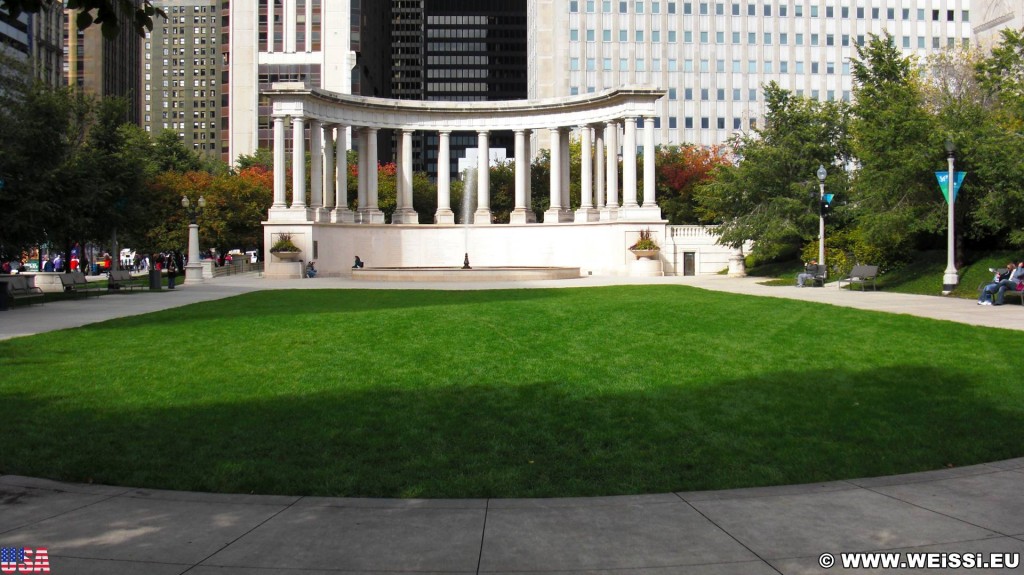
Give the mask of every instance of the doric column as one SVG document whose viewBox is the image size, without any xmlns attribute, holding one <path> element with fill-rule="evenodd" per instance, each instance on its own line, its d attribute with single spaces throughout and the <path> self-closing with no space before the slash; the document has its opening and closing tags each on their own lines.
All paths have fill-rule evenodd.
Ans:
<svg viewBox="0 0 1024 575">
<path fill-rule="evenodd" d="M 638 207 L 637 198 L 637 174 L 636 141 L 636 117 L 627 117 L 625 120 L 625 130 L 623 146 L 623 207 L 628 209 Z"/>
<path fill-rule="evenodd" d="M 396 189 L 395 194 L 395 199 L 396 213 L 404 207 L 405 196 L 403 191 L 404 179 L 402 172 L 404 155 L 405 143 L 402 132 L 397 130 L 397 136 L 395 139 L 396 150 L 395 157 L 396 157 L 395 184 Z M 393 215 L 393 223 L 396 221 Z"/>
<path fill-rule="evenodd" d="M 368 127 L 367 132 L 367 196 L 368 204 L 367 213 L 370 223 L 384 223 L 384 214 L 379 210 L 378 203 L 378 128 Z"/>
<path fill-rule="evenodd" d="M 313 208 L 323 208 L 323 160 L 322 125 L 320 121 L 313 119 L 310 123 L 310 206 Z"/>
<path fill-rule="evenodd" d="M 570 141 L 571 131 L 567 128 L 560 131 L 561 157 L 560 155 L 561 165 L 560 173 L 562 178 L 561 185 L 561 191 L 562 197 L 561 204 L 562 208 L 561 221 L 572 221 L 570 194 L 571 158 L 570 157 Z"/>
<path fill-rule="evenodd" d="M 643 152 L 644 162 L 643 208 L 650 208 L 657 207 L 656 198 L 656 179 L 655 162 L 656 162 L 654 117 L 648 116 L 644 118 Z"/>
<path fill-rule="evenodd" d="M 352 223 L 356 220 L 353 213 L 349 208 L 348 185 L 348 126 L 338 124 L 337 128 L 336 147 L 335 188 L 332 192 L 335 196 L 335 215 L 332 221 L 343 223 Z"/>
<path fill-rule="evenodd" d="M 286 158 L 285 117 L 276 115 L 273 119 L 274 123 L 274 195 L 273 208 L 282 208 L 287 207 L 286 186 Z"/>
<path fill-rule="evenodd" d="M 439 134 L 439 142 L 437 166 L 438 207 L 435 216 L 435 224 L 455 224 L 454 214 L 451 207 L 450 182 L 450 131 L 442 130 Z"/>
<path fill-rule="evenodd" d="M 593 165 L 591 128 L 586 125 L 580 126 L 581 144 L 581 202 L 580 207 L 575 214 L 575 222 L 580 223 L 597 220 L 598 212 L 594 209 L 593 198 Z"/>
<path fill-rule="evenodd" d="M 605 127 L 602 124 L 595 127 L 595 145 L 594 156 L 595 160 L 594 171 L 595 199 L 595 204 L 598 209 L 605 207 L 606 202 L 605 197 L 605 161 L 606 163 L 604 140 Z"/>
<path fill-rule="evenodd" d="M 549 208 L 544 214 L 543 223 L 558 223 L 560 215 L 562 211 L 562 195 L 561 188 L 562 182 L 561 169 L 562 165 L 561 154 L 562 153 L 560 128 L 552 128 L 550 131 L 550 179 Z"/>
<path fill-rule="evenodd" d="M 334 134 L 335 126 L 329 124 L 323 126 L 324 141 L 323 142 L 323 158 L 324 162 L 323 171 L 323 177 L 324 181 L 323 190 L 323 207 L 329 210 L 335 208 L 336 192 L 336 175 L 334 159 L 335 157 L 335 141 Z"/>
<path fill-rule="evenodd" d="M 477 204 L 477 208 L 474 214 L 474 224 L 490 224 L 492 215 L 489 205 L 490 196 L 489 165 L 489 135 L 487 131 L 482 130 L 478 132 L 478 150 L 477 181 L 478 185 Z"/>
<path fill-rule="evenodd" d="M 519 129 L 514 131 L 515 177 L 515 191 L 514 208 L 510 215 L 510 223 L 517 224 L 523 224 L 527 223 L 526 189 L 528 184 L 527 179 L 527 165 L 529 161 L 526 155 L 526 137 L 525 130 Z"/>
<path fill-rule="evenodd" d="M 608 122 L 605 129 L 606 149 L 606 175 L 607 203 L 601 214 L 601 220 L 617 220 L 619 206 L 618 189 L 618 126 L 616 122 Z"/>
<path fill-rule="evenodd" d="M 525 202 L 527 210 L 527 223 L 537 223 L 536 214 L 534 211 L 532 201 L 532 150 L 532 131 L 526 134 L 525 143 L 525 168 L 526 172 L 525 177 L 526 184 L 525 197 Z"/>
<path fill-rule="evenodd" d="M 368 209 L 367 180 L 367 176 L 368 170 L 367 166 L 368 152 L 368 131 L 365 127 L 358 129 L 357 135 L 359 142 L 357 153 L 357 178 L 358 184 L 357 191 L 357 210 L 360 214 L 359 223 L 368 223 L 368 217 L 366 213 Z"/>
<path fill-rule="evenodd" d="M 293 127 L 293 155 L 292 159 L 293 171 L 293 190 L 292 209 L 305 208 L 306 204 L 305 198 L 306 194 L 305 171 L 304 119 L 301 117 L 293 117 L 292 121 Z"/>
<path fill-rule="evenodd" d="M 401 224 L 418 223 L 418 216 L 413 207 L 412 192 L 413 179 L 412 138 L 413 132 L 409 130 L 401 130 L 399 138 L 398 159 L 398 164 L 396 172 L 396 209 L 392 217 L 392 223 Z"/>
</svg>

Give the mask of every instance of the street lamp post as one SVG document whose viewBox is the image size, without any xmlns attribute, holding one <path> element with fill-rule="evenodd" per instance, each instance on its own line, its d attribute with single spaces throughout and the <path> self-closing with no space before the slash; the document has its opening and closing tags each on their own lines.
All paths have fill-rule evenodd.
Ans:
<svg viewBox="0 0 1024 575">
<path fill-rule="evenodd" d="M 185 284 L 200 283 L 203 281 L 199 250 L 199 227 L 197 220 L 201 216 L 206 203 L 205 199 L 200 195 L 194 207 L 187 196 L 182 196 L 181 204 L 190 220 L 189 229 L 188 262 L 185 267 L 186 277 Z"/>
<path fill-rule="evenodd" d="M 820 192 L 819 203 L 819 251 L 818 264 L 822 266 L 826 265 L 825 256 L 825 218 L 824 209 L 825 181 L 827 172 L 823 165 L 819 165 L 816 174 L 819 181 Z"/>
<path fill-rule="evenodd" d="M 953 140 L 947 139 L 945 143 L 948 159 L 948 170 L 947 193 L 948 215 L 947 264 L 943 278 L 943 295 L 948 295 L 958 285 L 958 274 L 955 264 L 955 232 L 954 228 L 955 180 L 954 157 L 956 149 Z"/>
</svg>

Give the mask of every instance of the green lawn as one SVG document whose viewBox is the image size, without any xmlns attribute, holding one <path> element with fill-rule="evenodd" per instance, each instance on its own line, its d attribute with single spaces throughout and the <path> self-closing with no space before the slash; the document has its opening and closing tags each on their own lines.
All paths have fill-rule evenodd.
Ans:
<svg viewBox="0 0 1024 575">
<path fill-rule="evenodd" d="M 628 494 L 808 482 L 942 468 L 1024 455 L 1024 390 L 1018 374 L 1024 339 L 1012 332 L 793 301 L 710 292 L 683 286 L 633 286 L 600 288 L 490 291 L 268 291 L 65 331 L 0 342 L 1 473 L 147 487 L 225 492 L 404 497 L 502 497 Z"/>
</svg>

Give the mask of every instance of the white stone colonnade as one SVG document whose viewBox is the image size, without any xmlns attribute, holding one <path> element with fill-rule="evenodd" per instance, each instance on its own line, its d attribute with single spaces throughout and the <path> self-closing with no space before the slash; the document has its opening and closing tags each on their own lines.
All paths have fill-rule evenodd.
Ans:
<svg viewBox="0 0 1024 575">
<path fill-rule="evenodd" d="M 637 203 L 637 123 L 643 121 L 643 158 L 654 159 L 654 103 L 664 92 L 645 88 L 623 88 L 584 96 L 538 101 L 475 102 L 425 102 L 349 96 L 306 87 L 302 84 L 280 83 L 267 93 L 273 102 L 274 140 L 274 199 L 268 221 L 382 224 L 385 218 L 378 205 L 376 176 L 378 132 L 384 128 L 397 131 L 397 198 L 392 224 L 421 224 L 413 205 L 412 134 L 416 131 L 434 131 L 439 135 L 437 208 L 433 224 L 454 224 L 450 201 L 450 134 L 454 131 L 475 131 L 478 135 L 479 160 L 474 224 L 485 225 L 492 223 L 487 168 L 490 132 L 510 129 L 515 135 L 515 204 L 511 216 L 511 224 L 533 223 L 529 169 L 531 161 L 530 137 L 543 130 L 550 134 L 551 166 L 550 207 L 543 217 L 543 223 L 585 222 L 623 220 L 659 221 L 662 215 L 655 201 L 654 161 L 644 161 L 644 205 Z M 568 146 L 572 130 L 579 132 L 582 142 L 582 202 L 575 214 L 569 207 Z M 346 156 L 348 131 L 358 144 L 359 180 L 356 212 L 349 210 Z M 286 201 L 286 130 L 291 127 L 292 168 L 292 200 Z M 310 166 L 310 205 L 306 206 L 305 126 L 309 126 Z M 625 133 L 622 142 L 622 205 L 618 195 L 618 131 Z"/>
<path fill-rule="evenodd" d="M 632 259 L 625 249 L 645 227 L 664 235 L 665 223 L 655 200 L 655 103 L 665 92 L 643 87 L 627 87 L 567 98 L 494 102 L 433 102 L 383 99 L 339 94 L 292 83 L 279 83 L 266 93 L 273 105 L 274 147 L 274 200 L 264 224 L 265 243 L 270 246 L 278 233 L 291 233 L 307 254 L 304 259 L 319 259 L 318 240 L 332 251 L 374 250 L 373 265 L 441 265 L 431 250 L 456 250 L 455 243 L 469 244 L 470 232 L 452 234 L 456 219 L 451 204 L 451 132 L 476 132 L 479 151 L 477 189 L 464 192 L 477 194 L 473 226 L 476 245 L 493 245 L 487 253 L 519 265 L 561 265 L 569 259 L 594 260 L 589 269 L 617 274 Z M 510 130 L 514 135 L 514 205 L 509 224 L 492 225 L 491 196 L 488 167 L 491 133 Z M 431 222 L 421 222 L 413 204 L 412 135 L 416 130 L 438 134 L 437 209 Z M 377 157 L 379 131 L 392 129 L 396 136 L 396 206 L 389 226 L 378 204 Z M 533 144 L 551 146 L 549 206 L 538 223 L 533 209 L 530 170 Z M 569 202 L 569 138 L 576 131 L 582 142 L 580 206 L 573 212 Z M 359 178 L 354 210 L 349 208 L 347 148 L 356 148 Z M 292 194 L 288 201 L 285 149 L 291 137 Z M 643 203 L 638 202 L 638 163 L 643 161 Z M 273 277 L 276 261 L 268 255 L 268 275 Z M 339 272 L 347 267 L 341 261 L 328 264 Z M 307 175 L 305 158 L 307 141 L 311 160 Z M 512 253 L 517 246 L 526 253 Z"/>
</svg>

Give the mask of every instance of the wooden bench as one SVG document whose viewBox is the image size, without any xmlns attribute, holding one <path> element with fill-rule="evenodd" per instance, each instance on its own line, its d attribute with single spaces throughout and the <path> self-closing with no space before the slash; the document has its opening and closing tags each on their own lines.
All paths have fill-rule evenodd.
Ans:
<svg viewBox="0 0 1024 575">
<path fill-rule="evenodd" d="M 146 279 L 142 276 L 133 276 L 129 270 L 111 270 L 108 274 L 108 290 L 118 290 L 124 288 L 131 290 L 137 288 L 142 288 L 147 287 L 140 281 Z"/>
<path fill-rule="evenodd" d="M 6 289 L 8 298 L 15 301 L 22 299 L 29 300 L 31 305 L 31 300 L 38 298 L 41 304 L 43 301 L 44 292 L 39 288 L 35 286 L 32 278 L 26 276 L 14 275 L 4 277 L 0 280 L 4 285 L 4 289 Z"/>
<path fill-rule="evenodd" d="M 82 272 L 75 271 L 75 272 L 61 274 L 60 278 L 65 291 L 83 294 L 87 296 L 89 292 L 94 292 L 98 294 L 102 288 L 90 284 Z"/>
<path fill-rule="evenodd" d="M 870 282 L 874 291 L 877 291 L 876 279 L 878 274 L 879 266 L 871 265 L 855 265 L 846 278 L 840 279 L 837 283 L 840 289 L 844 282 L 849 285 L 853 285 L 858 284 L 862 286 L 862 291 L 865 291 L 867 283 Z"/>
</svg>

